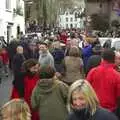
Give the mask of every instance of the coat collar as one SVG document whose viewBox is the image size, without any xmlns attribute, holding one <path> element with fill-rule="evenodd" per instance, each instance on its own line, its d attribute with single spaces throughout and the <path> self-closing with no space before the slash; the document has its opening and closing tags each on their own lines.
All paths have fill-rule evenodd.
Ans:
<svg viewBox="0 0 120 120">
<path fill-rule="evenodd" d="M 108 61 L 104 60 L 102 60 L 101 63 L 102 66 L 107 67 L 115 68 L 116 67 L 115 63 L 109 63 Z"/>
</svg>

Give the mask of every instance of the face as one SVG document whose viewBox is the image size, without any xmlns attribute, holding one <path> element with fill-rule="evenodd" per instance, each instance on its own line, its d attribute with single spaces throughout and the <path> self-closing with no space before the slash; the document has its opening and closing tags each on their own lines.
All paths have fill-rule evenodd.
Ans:
<svg viewBox="0 0 120 120">
<path fill-rule="evenodd" d="M 77 90 L 75 91 L 73 91 L 72 96 L 72 104 L 73 108 L 77 109 L 81 109 L 86 107 L 87 105 L 87 103 L 84 97 L 83 93 Z"/>
<path fill-rule="evenodd" d="M 17 49 L 17 53 L 22 54 L 23 54 L 23 47 L 18 47 Z"/>
<path fill-rule="evenodd" d="M 120 53 L 116 55 L 115 59 L 115 63 L 118 67 L 120 64 Z"/>
<path fill-rule="evenodd" d="M 44 51 L 45 53 L 48 49 L 46 45 L 42 45 L 42 43 L 39 47 L 40 51 L 44 53 Z"/>
<path fill-rule="evenodd" d="M 86 41 L 85 40 L 84 45 L 85 47 L 89 45 L 90 44 Z"/>
<path fill-rule="evenodd" d="M 37 73 L 39 70 L 40 66 L 41 65 L 37 64 L 36 65 L 31 67 L 29 70 L 31 73 Z"/>
</svg>

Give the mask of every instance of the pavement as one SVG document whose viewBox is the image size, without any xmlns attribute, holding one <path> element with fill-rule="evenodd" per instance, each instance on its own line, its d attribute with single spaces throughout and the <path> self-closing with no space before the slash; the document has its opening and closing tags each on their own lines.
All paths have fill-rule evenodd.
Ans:
<svg viewBox="0 0 120 120">
<path fill-rule="evenodd" d="M 2 81 L 0 85 L 0 106 L 1 106 L 7 102 L 9 101 L 11 93 L 12 85 L 13 77 L 11 73 L 10 72 L 8 77 L 3 76 L 5 77 L 2 78 Z"/>
</svg>

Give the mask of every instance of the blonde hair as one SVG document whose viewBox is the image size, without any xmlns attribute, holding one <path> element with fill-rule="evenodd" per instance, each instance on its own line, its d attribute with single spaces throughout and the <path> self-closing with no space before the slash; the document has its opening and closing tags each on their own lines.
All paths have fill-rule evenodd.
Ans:
<svg viewBox="0 0 120 120">
<path fill-rule="evenodd" d="M 72 94 L 73 92 L 78 90 L 79 91 L 83 93 L 84 97 L 84 98 L 88 104 L 89 110 L 90 108 L 90 113 L 93 115 L 94 114 L 96 110 L 98 105 L 99 105 L 99 101 L 97 97 L 95 92 L 89 83 L 89 82 L 83 79 L 82 79 L 75 81 L 70 87 L 68 97 L 68 103 L 67 107 L 69 112 L 73 111 L 72 110 L 72 105 L 71 107 L 72 101 Z"/>
<path fill-rule="evenodd" d="M 31 120 L 31 115 L 30 110 L 28 105 L 24 100 L 20 99 L 15 99 L 11 100 L 0 108 L 0 112 L 1 114 L 2 120 Z"/>
<path fill-rule="evenodd" d="M 78 47 L 77 46 L 73 46 L 70 48 L 69 55 L 69 56 L 80 57 L 80 51 Z"/>
</svg>

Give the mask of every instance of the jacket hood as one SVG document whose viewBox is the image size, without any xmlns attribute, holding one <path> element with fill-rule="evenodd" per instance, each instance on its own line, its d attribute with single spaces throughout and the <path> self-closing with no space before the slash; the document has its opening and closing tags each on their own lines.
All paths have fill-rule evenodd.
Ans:
<svg viewBox="0 0 120 120">
<path fill-rule="evenodd" d="M 38 84 L 38 88 L 41 94 L 42 93 L 47 94 L 53 91 L 53 90 L 56 86 L 56 82 L 54 81 L 57 81 L 53 78 L 49 79 L 40 79 L 39 83 Z"/>
</svg>

